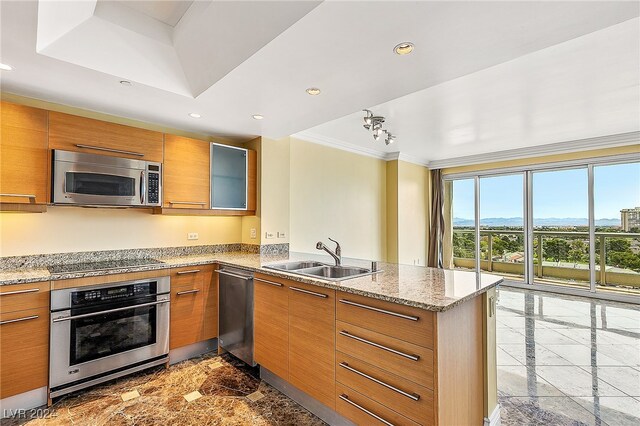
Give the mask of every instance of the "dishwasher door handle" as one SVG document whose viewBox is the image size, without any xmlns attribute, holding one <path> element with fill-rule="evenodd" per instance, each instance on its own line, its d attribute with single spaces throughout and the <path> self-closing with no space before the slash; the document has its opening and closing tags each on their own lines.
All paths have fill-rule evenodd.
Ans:
<svg viewBox="0 0 640 426">
<path fill-rule="evenodd" d="M 248 281 L 253 279 L 254 278 L 249 276 L 249 277 L 233 273 L 222 270 L 216 270 L 214 271 L 220 274 L 226 275 L 240 279 L 242 279 Z"/>
</svg>

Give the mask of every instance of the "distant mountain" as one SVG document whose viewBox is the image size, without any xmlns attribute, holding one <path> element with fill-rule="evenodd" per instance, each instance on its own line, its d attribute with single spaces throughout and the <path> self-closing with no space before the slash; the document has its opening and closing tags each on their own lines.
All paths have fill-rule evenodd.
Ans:
<svg viewBox="0 0 640 426">
<path fill-rule="evenodd" d="M 588 218 L 539 218 L 534 220 L 534 226 L 588 226 Z M 489 227 L 494 226 L 509 226 L 511 227 L 523 225 L 523 217 L 512 217 L 510 218 L 484 218 L 480 220 L 480 225 Z M 595 226 L 620 226 L 621 224 L 619 219 L 613 218 L 604 218 L 600 219 L 595 219 Z M 474 219 L 457 218 L 453 218 L 453 222 L 454 226 L 462 226 L 467 227 L 474 226 Z"/>
</svg>

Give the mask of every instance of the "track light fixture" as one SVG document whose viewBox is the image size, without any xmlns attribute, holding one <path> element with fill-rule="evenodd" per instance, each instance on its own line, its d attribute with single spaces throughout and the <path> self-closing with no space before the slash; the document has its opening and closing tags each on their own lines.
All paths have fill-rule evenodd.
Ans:
<svg viewBox="0 0 640 426">
<path fill-rule="evenodd" d="M 365 114 L 363 127 L 367 130 L 371 130 L 374 140 L 379 140 L 382 135 L 386 133 L 385 144 L 387 145 L 392 144 L 396 136 L 393 135 L 385 129 L 383 129 L 383 124 L 385 121 L 385 117 L 381 116 L 376 116 L 371 110 L 364 109 Z"/>
</svg>

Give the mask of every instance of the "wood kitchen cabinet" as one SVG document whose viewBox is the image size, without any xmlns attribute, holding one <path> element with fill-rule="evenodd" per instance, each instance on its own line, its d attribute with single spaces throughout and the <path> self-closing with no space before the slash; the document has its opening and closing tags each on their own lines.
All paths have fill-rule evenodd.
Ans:
<svg viewBox="0 0 640 426">
<path fill-rule="evenodd" d="M 0 399 L 48 386 L 49 324 L 49 282 L 4 286 L 0 287 Z"/>
<path fill-rule="evenodd" d="M 210 163 L 209 154 L 210 146 L 209 142 L 167 134 L 164 141 L 165 159 L 163 166 L 163 206 L 167 208 L 184 209 L 210 209 Z"/>
<path fill-rule="evenodd" d="M 254 358 L 256 362 L 285 380 L 289 380 L 289 322 L 288 289 L 287 280 L 277 278 L 266 275 L 256 274 L 254 280 Z"/>
<path fill-rule="evenodd" d="M 1 111 L 0 154 L 0 210 L 34 211 L 39 212 L 46 211 L 45 205 L 49 199 L 49 165 L 47 145 L 48 111 L 10 103 L 2 102 L 0 106 Z"/>
<path fill-rule="evenodd" d="M 255 355 L 256 362 L 301 390 L 331 408 L 335 408 L 335 291 L 261 274 L 256 274 L 254 292 L 254 329 Z"/>
<path fill-rule="evenodd" d="M 202 341 L 217 336 L 217 290 L 216 281 L 213 276 L 214 267 L 210 265 L 200 265 L 192 267 L 177 268 L 171 271 L 171 300 L 170 323 L 170 350 Z"/>
<path fill-rule="evenodd" d="M 163 162 L 163 134 L 158 132 L 79 116 L 49 111 L 49 148 L 110 156 L 121 157 L 156 162 Z"/>
</svg>

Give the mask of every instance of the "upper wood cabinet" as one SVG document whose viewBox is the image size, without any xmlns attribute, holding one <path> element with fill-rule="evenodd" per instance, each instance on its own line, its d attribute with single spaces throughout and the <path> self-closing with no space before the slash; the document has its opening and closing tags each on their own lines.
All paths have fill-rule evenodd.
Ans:
<svg viewBox="0 0 640 426">
<path fill-rule="evenodd" d="M 148 161 L 163 162 L 163 133 L 83 117 L 49 111 L 49 149 L 56 149 L 137 159 Z"/>
<path fill-rule="evenodd" d="M 167 208 L 192 209 L 210 209 L 210 181 L 209 177 L 210 171 L 210 162 L 209 155 L 210 143 L 208 142 L 174 135 L 166 134 L 164 143 L 165 159 L 163 166 L 163 173 L 164 177 L 163 184 L 163 205 Z"/>
<path fill-rule="evenodd" d="M 0 157 L 0 204 L 8 203 L 17 204 L 47 204 L 49 196 L 49 167 L 47 143 L 48 111 L 10 103 L 3 102 L 0 104 L 1 112 Z"/>
</svg>

